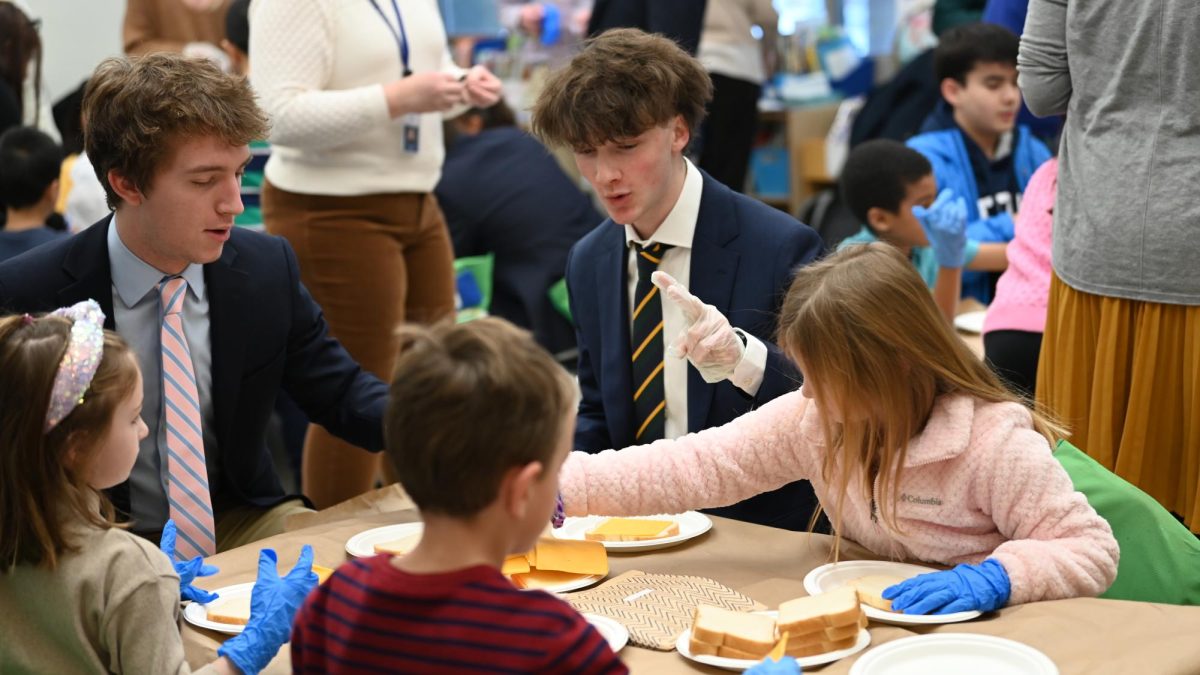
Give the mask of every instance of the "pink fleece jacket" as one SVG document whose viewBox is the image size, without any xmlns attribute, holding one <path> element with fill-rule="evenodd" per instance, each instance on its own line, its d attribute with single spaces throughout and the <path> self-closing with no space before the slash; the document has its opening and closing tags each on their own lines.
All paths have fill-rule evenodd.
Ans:
<svg viewBox="0 0 1200 675">
<path fill-rule="evenodd" d="M 1013 239 L 1007 246 L 1008 267 L 997 282 L 996 292 L 985 319 L 983 331 L 1010 330 L 1043 333 L 1046 319 L 1051 273 L 1051 259 L 1053 215 L 1057 186 L 1057 158 L 1052 158 L 1040 166 L 1031 177 L 1024 193 Z"/>
<path fill-rule="evenodd" d="M 1116 577 L 1119 550 L 1108 523 L 1092 509 L 1052 454 L 1046 439 L 1033 430 L 1030 412 L 1017 403 L 988 403 L 960 393 L 940 396 L 924 429 L 911 441 L 896 492 L 896 514 L 901 533 L 888 530 L 883 519 L 873 517 L 871 496 L 853 478 L 844 498 L 841 533 L 880 555 L 948 564 L 975 563 L 992 556 L 1004 566 L 1011 579 L 1010 604 L 1084 596 L 1095 596 L 1107 589 Z M 823 435 L 816 405 L 797 390 L 723 425 L 676 439 L 599 454 L 572 453 L 561 472 L 561 488 L 567 515 L 649 515 L 728 505 L 799 479 L 808 479 L 833 520 L 838 488 L 822 478 Z"/>
</svg>

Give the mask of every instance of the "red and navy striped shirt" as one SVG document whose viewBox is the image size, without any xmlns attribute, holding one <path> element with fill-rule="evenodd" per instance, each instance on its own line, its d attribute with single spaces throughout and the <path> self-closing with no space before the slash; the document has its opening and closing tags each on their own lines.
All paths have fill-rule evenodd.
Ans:
<svg viewBox="0 0 1200 675">
<path fill-rule="evenodd" d="M 442 574 L 418 575 L 395 568 L 387 554 L 344 563 L 334 575 L 309 596 L 296 618 L 291 639 L 293 673 L 573 673 L 590 674 L 629 673 L 598 631 L 568 604 L 546 592 L 518 590 L 496 567 L 477 566 Z"/>
</svg>

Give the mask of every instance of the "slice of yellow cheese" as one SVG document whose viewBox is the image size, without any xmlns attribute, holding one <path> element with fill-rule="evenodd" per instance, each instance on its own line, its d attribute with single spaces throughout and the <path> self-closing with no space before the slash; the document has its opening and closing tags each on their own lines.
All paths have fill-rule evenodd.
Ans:
<svg viewBox="0 0 1200 675">
<path fill-rule="evenodd" d="M 665 520 L 611 518 L 604 521 L 596 527 L 585 532 L 585 538 L 589 540 L 602 541 L 634 541 L 655 539 L 678 534 L 679 530 L 678 524 L 673 521 Z"/>
<path fill-rule="evenodd" d="M 609 569 L 606 550 L 601 543 L 592 541 L 566 540 L 543 538 L 538 541 L 536 549 L 536 569 L 543 571 L 551 571 L 570 572 L 578 574 L 591 574 L 606 575 Z"/>
<path fill-rule="evenodd" d="M 531 568 L 528 560 L 525 555 L 509 555 L 502 565 L 501 573 L 507 575 L 523 574 L 530 572 Z"/>
<path fill-rule="evenodd" d="M 318 584 L 324 583 L 334 572 L 334 570 L 330 568 L 314 564 L 312 567 L 312 571 L 317 574 L 318 580 Z"/>
<path fill-rule="evenodd" d="M 516 574 L 512 576 L 513 585 L 522 589 L 550 589 L 561 586 L 564 584 L 576 581 L 585 576 L 577 573 L 557 571 L 539 570 L 535 569 L 523 574 Z"/>
</svg>

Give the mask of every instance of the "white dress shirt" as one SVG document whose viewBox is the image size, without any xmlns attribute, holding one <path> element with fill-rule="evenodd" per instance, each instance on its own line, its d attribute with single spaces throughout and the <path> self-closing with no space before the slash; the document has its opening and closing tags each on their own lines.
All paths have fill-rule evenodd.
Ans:
<svg viewBox="0 0 1200 675">
<path fill-rule="evenodd" d="M 684 157 L 686 175 L 681 192 L 674 206 L 656 232 L 643 242 L 630 224 L 625 224 L 627 276 L 627 297 L 630 318 L 633 314 L 638 274 L 636 258 L 630 252 L 634 243 L 644 247 L 656 243 L 673 247 L 663 254 L 658 269 L 670 275 L 686 286 L 690 285 L 692 258 L 692 244 L 700 208 L 703 182 L 700 172 Z M 688 434 L 687 358 L 672 358 L 666 349 L 689 325 L 681 310 L 674 302 L 660 295 L 662 299 L 664 362 L 663 376 L 665 399 L 665 438 L 676 438 Z M 738 330 L 746 340 L 746 349 L 730 380 L 736 386 L 751 396 L 755 395 L 763 379 L 768 353 L 766 346 L 754 336 Z"/>
</svg>

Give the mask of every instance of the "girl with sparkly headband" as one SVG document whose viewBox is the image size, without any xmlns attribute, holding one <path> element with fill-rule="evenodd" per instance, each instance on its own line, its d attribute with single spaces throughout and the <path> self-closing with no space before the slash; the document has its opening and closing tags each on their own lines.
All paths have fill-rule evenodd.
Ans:
<svg viewBox="0 0 1200 675">
<path fill-rule="evenodd" d="M 104 315 L 96 302 L 87 301 L 40 318 L 27 315 L 0 318 L 0 606 L 14 620 L 6 622 L 0 646 L 0 671 L 72 673 L 190 673 L 178 629 L 181 585 L 176 569 L 199 565 L 200 559 L 176 565 L 159 549 L 116 524 L 113 507 L 100 491 L 127 480 L 148 427 L 141 420 L 142 378 L 134 354 L 117 334 L 103 330 Z M 275 551 L 262 551 L 249 624 L 243 633 L 223 643 L 217 660 L 196 672 L 208 673 L 256 673 L 264 667 L 288 638 L 294 613 L 315 583 L 311 548 L 305 547 L 294 570 L 282 579 L 275 570 Z"/>
</svg>

